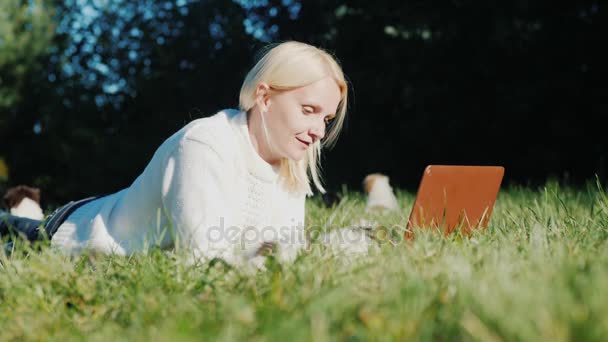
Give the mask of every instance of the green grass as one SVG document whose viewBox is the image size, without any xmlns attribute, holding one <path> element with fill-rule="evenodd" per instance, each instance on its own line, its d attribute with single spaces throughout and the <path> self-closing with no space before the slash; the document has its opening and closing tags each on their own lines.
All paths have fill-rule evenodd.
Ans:
<svg viewBox="0 0 608 342">
<path fill-rule="evenodd" d="M 194 268 L 187 266 L 179 254 L 156 251 L 127 258 L 89 255 L 67 258 L 45 248 L 39 253 L 25 253 L 20 246 L 12 257 L 0 256 L 0 339 L 57 340 L 199 340 L 205 338 L 264 340 L 418 340 L 526 340 L 604 340 L 608 333 L 608 199 L 595 185 L 576 190 L 550 183 L 538 190 L 515 187 L 501 190 L 488 229 L 464 239 L 456 234 L 446 237 L 430 232 L 418 235 L 414 242 L 395 245 L 387 242 L 367 256 L 352 258 L 331 256 L 319 243 L 289 266 L 269 261 L 267 271 L 250 276 L 221 265 Z M 403 209 L 401 214 L 368 216 L 363 212 L 364 199 L 358 192 L 348 192 L 347 200 L 335 210 L 323 208 L 318 199 L 309 200 L 307 207 L 307 226 L 343 227 L 365 218 L 377 220 L 399 236 L 413 202 L 413 193 L 397 192 Z"/>
</svg>

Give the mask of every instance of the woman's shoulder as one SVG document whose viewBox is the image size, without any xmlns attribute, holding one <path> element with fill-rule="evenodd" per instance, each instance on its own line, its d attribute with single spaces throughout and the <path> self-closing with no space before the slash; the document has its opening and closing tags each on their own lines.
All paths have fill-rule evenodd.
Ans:
<svg viewBox="0 0 608 342">
<path fill-rule="evenodd" d="M 235 109 L 224 109 L 210 116 L 193 120 L 181 129 L 178 133 L 178 139 L 181 143 L 188 141 L 198 142 L 219 150 L 225 150 L 229 148 L 236 148 L 236 143 L 237 139 L 232 124 L 233 119 L 243 113 Z"/>
<path fill-rule="evenodd" d="M 209 148 L 226 160 L 234 159 L 235 155 L 238 151 L 236 143 L 237 139 L 231 126 L 231 118 L 238 116 L 239 111 L 231 109 L 222 110 L 210 116 L 193 120 L 184 126 L 164 141 L 157 149 L 153 158 L 158 160 L 162 163 L 173 153 L 180 150 L 180 147 L 195 151 L 191 149 L 202 151 L 197 148 L 199 147 Z"/>
<path fill-rule="evenodd" d="M 193 120 L 181 129 L 184 137 L 185 138 L 196 140 L 206 141 L 212 138 L 221 138 L 222 135 L 230 134 L 231 132 L 230 119 L 241 113 L 237 110 L 233 109 L 224 109 L 210 116 Z"/>
</svg>

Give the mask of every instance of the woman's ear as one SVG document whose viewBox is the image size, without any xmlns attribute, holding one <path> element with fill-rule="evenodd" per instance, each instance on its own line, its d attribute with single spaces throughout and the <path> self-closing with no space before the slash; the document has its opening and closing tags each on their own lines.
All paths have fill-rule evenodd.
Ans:
<svg viewBox="0 0 608 342">
<path fill-rule="evenodd" d="M 267 111 L 270 100 L 270 87 L 265 83 L 263 82 L 259 84 L 258 85 L 256 89 L 256 103 L 261 112 L 265 112 Z"/>
</svg>

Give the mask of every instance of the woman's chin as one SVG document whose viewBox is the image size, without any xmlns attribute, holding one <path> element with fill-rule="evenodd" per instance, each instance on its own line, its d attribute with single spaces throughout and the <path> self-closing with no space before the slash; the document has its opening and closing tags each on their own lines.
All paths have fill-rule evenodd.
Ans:
<svg viewBox="0 0 608 342">
<path fill-rule="evenodd" d="M 302 160 L 306 155 L 306 150 L 300 150 L 300 151 L 289 153 L 289 155 L 287 157 L 289 160 L 298 161 Z"/>
</svg>

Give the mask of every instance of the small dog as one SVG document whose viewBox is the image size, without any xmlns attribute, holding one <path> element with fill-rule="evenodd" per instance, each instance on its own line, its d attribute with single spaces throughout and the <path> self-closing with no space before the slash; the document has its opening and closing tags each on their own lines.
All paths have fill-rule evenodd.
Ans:
<svg viewBox="0 0 608 342">
<path fill-rule="evenodd" d="M 398 210 L 399 206 L 395 195 L 389 183 L 389 177 L 380 173 L 374 173 L 366 176 L 363 181 L 363 187 L 367 197 L 366 211 L 371 211 L 375 210 L 388 211 Z"/>
<path fill-rule="evenodd" d="M 43 212 L 40 206 L 40 189 L 23 185 L 21 185 L 8 189 L 3 197 L 4 205 L 8 208 L 11 215 L 23 217 L 38 220 L 43 220 L 44 216 Z"/>
</svg>

